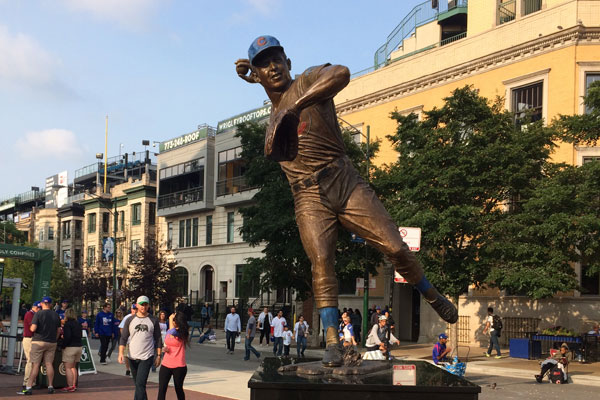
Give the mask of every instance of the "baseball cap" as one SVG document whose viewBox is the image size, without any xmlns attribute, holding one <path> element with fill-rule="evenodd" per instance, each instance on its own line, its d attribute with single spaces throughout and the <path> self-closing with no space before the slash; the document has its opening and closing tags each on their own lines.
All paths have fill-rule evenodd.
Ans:
<svg viewBox="0 0 600 400">
<path fill-rule="evenodd" d="M 274 36 L 265 35 L 257 38 L 253 41 L 248 50 L 248 57 L 250 64 L 254 65 L 253 62 L 256 57 L 262 52 L 270 48 L 278 48 L 283 51 L 283 48 L 280 43 Z"/>
<path fill-rule="evenodd" d="M 137 299 L 136 304 L 142 304 L 144 303 L 149 304 L 149 298 L 146 296 L 139 296 Z"/>
<path fill-rule="evenodd" d="M 382 307 L 378 306 L 377 305 L 376 310 L 381 310 L 381 308 Z"/>
<path fill-rule="evenodd" d="M 560 347 L 562 348 L 566 348 L 564 349 L 569 350 L 569 348 L 566 342 L 565 342 L 563 343 L 562 343 Z"/>
<path fill-rule="evenodd" d="M 69 300 L 65 299 L 64 299 L 60 302 L 63 303 L 69 303 Z"/>
<path fill-rule="evenodd" d="M 438 337 L 440 339 L 448 339 L 448 337 L 445 333 L 441 333 Z"/>
<path fill-rule="evenodd" d="M 46 296 L 42 298 L 41 303 L 52 303 L 52 299 L 48 296 Z"/>
<path fill-rule="evenodd" d="M 87 314 L 87 310 L 83 309 L 81 312 L 81 314 Z"/>
<path fill-rule="evenodd" d="M 384 315 L 382 315 L 379 317 L 379 321 L 383 320 L 387 320 L 387 317 Z"/>
<path fill-rule="evenodd" d="M 40 303 L 41 302 L 37 301 L 33 303 L 32 306 L 39 307 L 40 307 Z"/>
<path fill-rule="evenodd" d="M 253 308 L 248 308 L 248 312 L 253 313 L 254 312 Z"/>
<path fill-rule="evenodd" d="M 137 309 L 137 307 L 136 303 L 132 303 L 131 308 L 132 309 Z"/>
</svg>

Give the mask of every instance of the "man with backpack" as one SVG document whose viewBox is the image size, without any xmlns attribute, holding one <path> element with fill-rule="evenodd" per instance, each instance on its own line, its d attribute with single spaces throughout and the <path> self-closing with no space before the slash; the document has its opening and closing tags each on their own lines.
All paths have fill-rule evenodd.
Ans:
<svg viewBox="0 0 600 400">
<path fill-rule="evenodd" d="M 489 330 L 490 334 L 490 341 L 488 349 L 484 354 L 486 357 L 490 357 L 493 348 L 495 347 L 497 354 L 495 357 L 497 359 L 501 359 L 501 354 L 500 347 L 498 339 L 501 335 L 502 321 L 500 317 L 494 314 L 492 307 L 488 307 L 487 312 L 486 324 L 483 330 L 483 334 L 486 334 Z"/>
</svg>

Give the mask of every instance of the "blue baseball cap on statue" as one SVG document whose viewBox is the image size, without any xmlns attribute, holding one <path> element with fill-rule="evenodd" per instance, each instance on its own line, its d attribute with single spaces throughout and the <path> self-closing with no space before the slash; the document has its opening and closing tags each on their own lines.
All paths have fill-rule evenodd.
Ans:
<svg viewBox="0 0 600 400">
<path fill-rule="evenodd" d="M 254 65 L 253 61 L 260 53 L 270 48 L 278 48 L 283 51 L 283 48 L 280 43 L 276 38 L 272 36 L 265 35 L 257 38 L 253 41 L 249 48 L 248 53 L 248 57 L 250 64 Z"/>
</svg>

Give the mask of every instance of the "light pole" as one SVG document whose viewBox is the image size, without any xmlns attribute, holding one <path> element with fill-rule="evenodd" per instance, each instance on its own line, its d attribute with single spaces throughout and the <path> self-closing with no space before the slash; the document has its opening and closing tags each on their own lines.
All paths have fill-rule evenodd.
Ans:
<svg viewBox="0 0 600 400">
<path fill-rule="evenodd" d="M 368 333 L 369 324 L 368 317 L 369 289 L 369 274 L 367 262 L 368 256 L 368 247 L 365 240 L 364 242 L 365 248 L 365 266 L 363 278 L 363 301 L 362 338 L 362 344 L 365 344 Z M 365 156 L 366 164 L 366 175 L 367 185 L 370 181 L 370 126 L 366 125 L 366 135 L 346 121 L 338 117 L 338 118 L 352 129 L 366 139 L 366 152 Z"/>
</svg>

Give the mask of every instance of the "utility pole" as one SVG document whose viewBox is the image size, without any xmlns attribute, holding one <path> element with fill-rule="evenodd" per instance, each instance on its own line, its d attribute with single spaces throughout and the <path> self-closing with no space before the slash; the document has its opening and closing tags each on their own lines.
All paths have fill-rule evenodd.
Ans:
<svg viewBox="0 0 600 400">
<path fill-rule="evenodd" d="M 364 292 L 363 303 L 363 312 L 362 343 L 364 347 L 368 335 L 369 323 L 368 313 L 369 305 L 369 282 L 368 259 L 368 247 L 365 240 L 365 259 L 364 282 L 364 287 L 363 294 Z M 366 174 L 367 184 L 370 184 L 370 172 L 369 168 L 370 164 L 370 153 L 369 149 L 370 141 L 370 127 L 368 124 L 366 127 Z"/>
<path fill-rule="evenodd" d="M 112 310 L 113 316 L 116 310 L 117 288 L 116 265 L 117 253 L 117 226 L 118 222 L 117 199 L 113 198 L 114 207 L 113 222 L 114 222 L 113 227 L 113 241 L 114 245 L 113 250 L 113 281 L 112 304 Z"/>
</svg>

